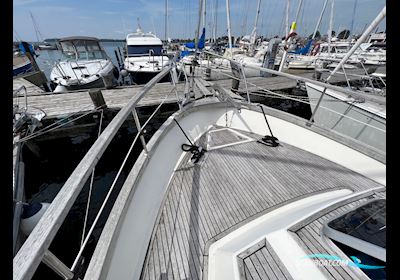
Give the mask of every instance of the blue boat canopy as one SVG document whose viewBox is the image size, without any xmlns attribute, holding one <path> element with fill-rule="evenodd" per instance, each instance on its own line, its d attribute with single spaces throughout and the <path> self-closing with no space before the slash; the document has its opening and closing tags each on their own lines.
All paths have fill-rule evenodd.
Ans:
<svg viewBox="0 0 400 280">
<path fill-rule="evenodd" d="M 36 56 L 36 55 L 33 45 L 25 42 L 20 42 L 18 47 L 19 47 L 20 52 L 23 54 L 25 54 L 27 52 L 31 53 L 31 54 Z M 28 47 L 28 49 L 25 48 Z"/>
<path fill-rule="evenodd" d="M 198 49 L 203 49 L 205 45 L 205 28 L 203 28 L 201 37 L 200 38 L 198 44 Z M 196 48 L 195 43 L 196 42 L 189 42 L 184 45 L 188 48 L 194 49 Z"/>
<path fill-rule="evenodd" d="M 296 54 L 305 55 L 308 53 L 311 46 L 313 42 L 312 38 L 311 40 L 308 41 L 306 45 L 302 48 L 300 48 L 294 51 L 289 51 L 288 53 L 292 54 Z"/>
</svg>

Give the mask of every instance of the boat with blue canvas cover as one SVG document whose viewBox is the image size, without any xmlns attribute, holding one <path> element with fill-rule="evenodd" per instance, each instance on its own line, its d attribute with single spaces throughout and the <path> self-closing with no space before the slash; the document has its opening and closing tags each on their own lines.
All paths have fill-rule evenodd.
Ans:
<svg viewBox="0 0 400 280">
<path fill-rule="evenodd" d="M 13 75 L 14 77 L 20 75 L 35 71 L 34 70 L 33 64 L 32 62 L 28 55 L 35 56 L 36 54 L 32 45 L 25 42 L 20 42 L 17 48 L 15 48 L 13 55 Z"/>
</svg>

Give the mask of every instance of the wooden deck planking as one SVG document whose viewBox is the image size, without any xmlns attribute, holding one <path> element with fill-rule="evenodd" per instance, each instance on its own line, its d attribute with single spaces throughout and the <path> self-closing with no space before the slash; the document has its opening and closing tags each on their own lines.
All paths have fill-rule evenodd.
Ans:
<svg viewBox="0 0 400 280">
<path fill-rule="evenodd" d="M 71 114 L 91 111 L 95 108 L 87 90 L 55 94 L 47 93 L 24 79 L 14 79 L 14 89 L 18 88 L 22 84 L 26 86 L 28 91 L 28 105 L 42 109 L 46 114 L 46 118 L 56 118 Z M 119 109 L 126 105 L 131 98 L 137 94 L 144 87 L 136 84 L 135 86 L 119 87 L 112 89 L 101 89 L 108 108 Z M 172 91 L 173 87 L 171 83 L 158 83 L 152 88 L 140 102 L 138 106 L 154 106 L 159 104 L 165 97 L 169 93 L 166 103 L 177 103 L 176 93 Z M 247 79 L 248 81 L 266 89 L 273 90 L 281 90 L 295 87 L 297 82 L 284 77 L 271 77 L 267 78 L 261 77 L 252 77 Z M 213 81 L 213 83 L 227 88 L 231 88 L 231 79 Z M 184 92 L 185 83 L 177 83 L 177 90 L 179 94 L 180 99 Z M 311 78 L 314 72 L 299 73 L 300 76 Z M 200 79 L 197 80 L 202 82 L 201 88 L 208 88 L 211 84 Z M 13 102 L 22 104 L 24 102 L 23 97 L 15 97 Z M 244 83 L 241 81 L 239 89 L 244 90 Z M 200 92 L 196 85 L 195 90 L 196 97 Z M 255 87 L 249 86 L 250 91 L 258 90 Z M 331 83 L 336 82 L 335 77 Z"/>
<path fill-rule="evenodd" d="M 27 93 L 28 96 L 31 95 L 45 94 L 45 91 L 31 82 L 29 81 L 24 78 L 18 77 L 20 78 L 13 78 L 13 91 L 17 90 L 18 89 L 23 86 L 25 86 Z M 24 94 L 24 92 L 22 89 L 21 94 Z"/>
<path fill-rule="evenodd" d="M 282 263 L 277 255 L 271 246 L 269 242 L 266 242 L 265 248 L 262 251 L 263 255 L 266 260 L 271 266 L 271 267 L 276 275 L 277 275 L 278 279 L 284 279 L 291 280 L 293 279 L 284 264 Z"/>
<path fill-rule="evenodd" d="M 155 234 L 151 241 L 143 272 L 142 279 L 152 279 L 152 274 L 145 270 L 153 270 L 155 279 L 165 275 L 169 279 L 202 279 L 204 267 L 208 264 L 204 262 L 205 250 L 207 241 L 273 206 L 298 197 L 307 195 L 324 190 L 340 188 L 344 186 L 329 182 L 337 182 L 335 178 L 339 173 L 344 175 L 339 181 L 355 191 L 379 186 L 378 184 L 364 177 L 334 163 L 284 143 L 279 148 L 272 148 L 256 142 L 248 142 L 207 152 L 204 161 L 200 165 L 190 166 L 188 162 L 190 155 L 186 155 L 177 169 L 169 187 L 165 202 L 160 215 L 160 220 L 155 229 Z M 256 260 L 265 262 L 266 257 L 262 255 L 258 256 Z M 223 135 L 224 141 L 229 141 L 229 135 Z M 299 180 L 300 175 L 303 179 Z M 159 257 L 162 253 L 163 258 Z"/>
<path fill-rule="evenodd" d="M 240 279 L 245 280 L 256 278 L 265 279 L 287 280 L 291 280 L 292 278 L 290 274 L 277 255 L 267 240 L 263 238 L 263 240 L 252 246 L 241 253 L 237 257 L 240 273 Z"/>
<path fill-rule="evenodd" d="M 95 108 L 89 95 L 88 91 L 78 91 L 73 92 L 54 94 L 48 94 L 32 95 L 28 96 L 28 105 L 42 109 L 46 114 L 46 118 L 50 118 L 62 116 L 75 113 L 91 111 Z M 102 92 L 105 100 L 108 107 L 115 109 L 119 109 L 125 106 L 133 96 L 139 93 L 143 86 L 132 86 L 130 87 L 111 89 L 103 89 Z M 168 83 L 159 83 L 149 90 L 143 99 L 139 102 L 138 107 L 143 106 L 152 106 L 160 104 L 161 102 L 172 89 L 172 85 Z M 171 92 L 165 102 L 166 103 L 176 103 L 177 101 L 175 92 Z M 23 104 L 24 100 L 23 97 L 15 97 L 13 101 Z M 183 94 L 183 84 L 177 84 L 178 93 Z"/>
<path fill-rule="evenodd" d="M 310 254 L 314 254 L 319 253 L 337 255 L 345 259 L 350 259 L 329 239 L 323 239 L 321 232 L 323 226 L 326 222 L 347 212 L 366 202 L 372 198 L 386 198 L 386 191 L 380 191 L 371 196 L 359 199 L 344 205 L 340 205 L 319 217 L 312 219 L 306 224 L 302 225 L 299 229 L 295 224 L 294 228 L 295 238 L 301 247 L 302 247 Z M 338 266 L 332 267 L 328 266 L 324 266 L 319 269 L 326 274 L 331 275 L 330 279 L 369 279 L 361 270 L 346 266 Z"/>
</svg>

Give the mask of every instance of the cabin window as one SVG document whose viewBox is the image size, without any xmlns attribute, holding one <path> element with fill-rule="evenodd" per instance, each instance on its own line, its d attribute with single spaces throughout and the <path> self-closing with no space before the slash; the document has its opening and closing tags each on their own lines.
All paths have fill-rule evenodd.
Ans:
<svg viewBox="0 0 400 280">
<path fill-rule="evenodd" d="M 61 42 L 62 54 L 64 59 L 76 59 L 76 54 L 74 46 L 71 41 L 64 41 L 66 42 Z"/>
<path fill-rule="evenodd" d="M 87 41 L 86 43 L 86 47 L 88 51 L 97 51 L 101 50 L 100 47 L 97 42 L 91 41 Z"/>
<path fill-rule="evenodd" d="M 347 52 L 349 48 L 346 46 L 337 46 L 336 48 L 336 52 L 341 53 L 345 53 Z"/>
<path fill-rule="evenodd" d="M 80 60 L 103 59 L 107 59 L 107 56 L 104 51 L 100 48 L 99 44 L 95 41 L 76 40 L 72 42 L 70 41 L 63 42 L 61 43 L 63 55 L 63 58 L 68 60 L 72 59 L 72 60 L 76 59 Z"/>
<path fill-rule="evenodd" d="M 155 55 L 158 56 L 162 55 L 162 46 L 160 45 L 128 45 L 128 56 L 132 56 L 147 55 L 151 52 Z"/>
<path fill-rule="evenodd" d="M 323 230 L 325 235 L 329 237 L 348 257 L 354 260 L 354 256 L 360 261 L 360 265 L 375 266 L 381 267 L 372 269 L 360 266 L 360 269 L 372 279 L 386 279 L 386 199 L 375 199 L 343 215 L 332 220 L 325 225 Z"/>
<path fill-rule="evenodd" d="M 328 226 L 333 229 L 373 244 L 386 249 L 386 200 L 383 199 L 379 199 L 364 205 L 328 223 Z"/>
</svg>

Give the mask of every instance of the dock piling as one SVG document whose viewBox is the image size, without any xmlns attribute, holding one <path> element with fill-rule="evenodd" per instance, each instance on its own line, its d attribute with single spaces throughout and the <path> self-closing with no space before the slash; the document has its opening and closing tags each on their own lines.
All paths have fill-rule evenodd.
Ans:
<svg viewBox="0 0 400 280">
<path fill-rule="evenodd" d="M 100 89 L 90 89 L 89 92 L 90 97 L 96 109 L 97 108 L 101 108 L 106 109 L 107 107 L 107 106 L 102 93 Z"/>
</svg>

